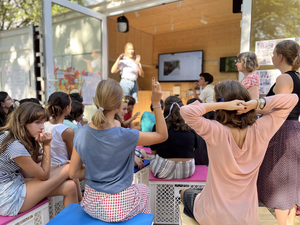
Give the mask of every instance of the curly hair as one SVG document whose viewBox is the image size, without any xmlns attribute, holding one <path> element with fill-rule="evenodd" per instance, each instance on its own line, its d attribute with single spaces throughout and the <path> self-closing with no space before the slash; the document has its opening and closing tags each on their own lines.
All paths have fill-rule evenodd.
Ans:
<svg viewBox="0 0 300 225">
<path fill-rule="evenodd" d="M 219 102 L 224 100 L 225 102 L 234 100 L 238 99 L 246 101 L 250 101 L 251 97 L 249 93 L 245 87 L 241 83 L 237 81 L 223 81 L 215 86 L 214 91 L 215 89 L 215 102 Z M 250 125 L 254 124 L 256 121 L 256 110 L 250 110 L 249 112 L 239 115 L 236 114 L 236 111 L 216 110 L 215 113 L 215 119 L 219 122 L 224 125 L 228 125 L 233 127 L 243 129 Z"/>
<path fill-rule="evenodd" d="M 256 54 L 253 52 L 243 52 L 239 54 L 238 53 L 237 59 L 241 62 L 243 67 L 249 72 L 253 72 L 255 70 L 259 68 L 258 60 Z"/>
<path fill-rule="evenodd" d="M 171 107 L 173 103 L 176 103 L 181 107 L 183 106 L 181 99 L 175 96 L 170 96 L 166 98 L 164 106 L 164 117 L 168 117 L 164 120 L 166 120 L 167 127 L 168 129 L 172 127 L 173 127 L 175 131 L 181 130 L 182 131 L 191 131 L 191 128 L 186 124 L 184 120 L 181 116 L 180 112 L 180 108 L 175 104 L 174 104 L 172 110 Z M 171 113 L 170 111 L 171 108 Z M 170 112 L 170 116 L 169 114 Z"/>
</svg>

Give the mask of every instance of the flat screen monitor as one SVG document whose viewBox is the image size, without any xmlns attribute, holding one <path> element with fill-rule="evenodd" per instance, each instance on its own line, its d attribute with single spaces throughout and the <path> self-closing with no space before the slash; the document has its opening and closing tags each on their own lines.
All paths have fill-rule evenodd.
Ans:
<svg viewBox="0 0 300 225">
<path fill-rule="evenodd" d="M 197 81 L 201 72 L 202 74 L 203 56 L 203 50 L 199 51 L 194 51 L 174 53 L 163 54 L 159 54 L 158 78 L 159 82 L 186 82 Z"/>
<path fill-rule="evenodd" d="M 231 57 L 226 57 L 220 58 L 220 72 L 238 72 L 237 67 L 235 65 L 237 61 L 237 57 L 235 56 Z"/>
</svg>

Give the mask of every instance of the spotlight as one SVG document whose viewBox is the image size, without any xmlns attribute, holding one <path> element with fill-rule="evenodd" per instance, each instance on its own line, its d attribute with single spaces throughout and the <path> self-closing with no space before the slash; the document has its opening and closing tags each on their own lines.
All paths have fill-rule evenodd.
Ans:
<svg viewBox="0 0 300 225">
<path fill-rule="evenodd" d="M 117 22 L 118 32 L 120 32 L 125 33 L 129 31 L 129 23 L 127 18 L 123 15 L 124 16 L 121 16 L 117 18 Z"/>
<path fill-rule="evenodd" d="M 204 15 L 200 21 L 201 22 L 204 24 L 205 24 L 209 23 L 205 20 L 204 19 Z"/>
</svg>

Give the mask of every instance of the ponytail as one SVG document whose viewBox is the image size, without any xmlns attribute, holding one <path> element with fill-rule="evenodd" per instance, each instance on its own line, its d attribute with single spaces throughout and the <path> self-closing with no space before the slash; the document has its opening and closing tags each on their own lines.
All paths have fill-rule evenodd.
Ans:
<svg viewBox="0 0 300 225">
<path fill-rule="evenodd" d="M 293 61 L 292 66 L 292 70 L 297 71 L 300 67 L 300 53 L 297 53 L 297 54 L 294 60 Z"/>
<path fill-rule="evenodd" d="M 48 103 L 45 107 L 48 111 L 50 115 L 53 119 L 56 119 L 60 117 L 63 112 L 64 109 L 69 105 L 71 101 L 69 95 L 63 92 L 54 92 L 49 96 Z"/>
</svg>

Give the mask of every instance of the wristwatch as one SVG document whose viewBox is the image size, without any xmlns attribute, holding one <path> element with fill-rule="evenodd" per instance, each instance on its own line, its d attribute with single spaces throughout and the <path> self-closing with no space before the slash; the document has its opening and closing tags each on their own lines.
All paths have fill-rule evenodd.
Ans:
<svg viewBox="0 0 300 225">
<path fill-rule="evenodd" d="M 262 110 L 265 106 L 266 102 L 264 98 L 261 98 L 260 101 L 259 108 Z"/>
</svg>

